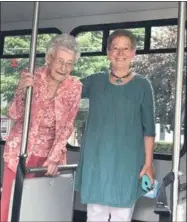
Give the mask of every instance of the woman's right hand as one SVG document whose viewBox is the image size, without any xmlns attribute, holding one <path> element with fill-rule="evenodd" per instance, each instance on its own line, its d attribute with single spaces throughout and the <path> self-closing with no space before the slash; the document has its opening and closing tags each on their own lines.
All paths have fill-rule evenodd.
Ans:
<svg viewBox="0 0 187 222">
<path fill-rule="evenodd" d="M 18 86 L 18 90 L 24 90 L 28 87 L 33 86 L 34 82 L 34 78 L 32 74 L 28 72 L 23 72 L 25 73 L 21 74 Z"/>
</svg>

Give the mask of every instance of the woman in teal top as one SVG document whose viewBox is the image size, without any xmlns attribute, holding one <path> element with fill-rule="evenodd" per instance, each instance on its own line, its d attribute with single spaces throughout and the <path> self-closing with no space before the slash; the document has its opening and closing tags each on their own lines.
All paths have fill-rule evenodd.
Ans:
<svg viewBox="0 0 187 222">
<path fill-rule="evenodd" d="M 141 178 L 145 173 L 149 176 L 152 182 L 154 182 L 153 155 L 155 131 L 154 116 L 154 107 L 152 87 L 150 83 L 145 77 L 131 72 L 130 67 L 131 62 L 135 55 L 136 41 L 131 32 L 124 30 L 117 30 L 108 37 L 107 54 L 111 64 L 111 70 L 106 73 L 100 73 L 89 76 L 82 80 L 83 86 L 82 97 L 89 98 L 89 114 L 84 135 L 81 149 L 79 165 L 77 171 L 75 189 L 80 192 L 81 198 L 81 202 L 88 205 L 87 214 L 88 212 L 88 221 L 107 221 L 111 213 L 111 221 L 130 221 L 132 214 L 134 205 L 136 201 L 143 193 L 141 189 Z"/>
</svg>

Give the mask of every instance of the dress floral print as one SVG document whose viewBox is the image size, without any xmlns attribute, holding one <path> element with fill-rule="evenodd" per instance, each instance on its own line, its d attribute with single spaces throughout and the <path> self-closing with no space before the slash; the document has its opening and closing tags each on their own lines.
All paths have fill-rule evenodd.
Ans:
<svg viewBox="0 0 187 222">
<path fill-rule="evenodd" d="M 46 80 L 47 72 L 47 67 L 42 67 L 37 69 L 36 70 L 34 75 L 35 81 L 33 91 L 31 107 L 31 111 L 29 131 L 27 153 L 28 153 L 27 162 L 32 155 L 40 157 L 47 157 L 47 162 L 54 162 L 58 164 L 66 164 L 66 145 L 74 127 L 74 121 L 78 111 L 81 97 L 82 85 L 80 81 L 76 77 L 70 76 L 60 84 L 54 99 L 48 99 L 47 84 Z M 15 172 L 17 167 L 21 144 L 22 128 L 24 117 L 25 95 L 23 92 L 17 89 L 13 100 L 10 105 L 8 114 L 14 123 L 5 146 L 4 159 L 8 164 L 8 167 Z M 21 75 L 25 75 L 25 71 L 23 71 Z"/>
</svg>

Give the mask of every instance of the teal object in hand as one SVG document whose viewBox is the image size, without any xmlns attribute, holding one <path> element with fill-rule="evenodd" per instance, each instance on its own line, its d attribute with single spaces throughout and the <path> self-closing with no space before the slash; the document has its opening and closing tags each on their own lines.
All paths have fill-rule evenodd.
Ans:
<svg viewBox="0 0 187 222">
<path fill-rule="evenodd" d="M 153 188 L 150 178 L 146 175 L 143 175 L 142 180 L 142 185 L 141 183 L 142 189 L 146 192 L 148 192 L 152 190 Z"/>
</svg>

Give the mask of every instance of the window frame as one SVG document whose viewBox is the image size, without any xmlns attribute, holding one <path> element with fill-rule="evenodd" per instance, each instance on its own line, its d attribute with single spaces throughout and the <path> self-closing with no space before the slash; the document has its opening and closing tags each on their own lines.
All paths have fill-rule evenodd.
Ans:
<svg viewBox="0 0 187 222">
<path fill-rule="evenodd" d="M 106 54 L 107 38 L 109 35 L 110 30 L 118 29 L 123 28 L 121 29 L 144 28 L 145 30 L 144 49 L 138 50 L 136 52 L 137 55 L 145 54 L 172 53 L 176 53 L 176 48 L 165 48 L 151 49 L 151 28 L 153 27 L 170 26 L 178 25 L 178 19 L 174 18 L 170 18 L 172 19 L 163 19 L 153 20 L 141 21 L 127 22 L 117 23 L 101 24 L 87 25 L 79 26 L 73 29 L 70 33 L 72 35 L 76 37 L 79 34 L 83 32 L 99 31 L 103 31 L 102 50 L 101 52 L 91 52 L 81 53 L 81 57 L 88 56 L 101 56 L 101 55 L 105 56 Z M 187 121 L 185 121 L 187 116 L 187 88 L 186 86 L 185 99 L 185 104 L 184 137 L 184 143 L 180 151 L 180 157 L 182 157 L 187 151 L 186 141 L 187 125 Z M 154 153 L 154 159 L 158 159 L 162 160 L 171 161 L 173 155 L 171 154 L 164 154 Z M 184 49 L 184 53 L 185 51 L 187 54 L 187 45 Z M 187 31 L 187 20 L 185 26 Z M 185 85 L 187 85 L 187 77 L 186 80 Z M 69 144 L 68 147 L 74 147 Z"/>
</svg>

